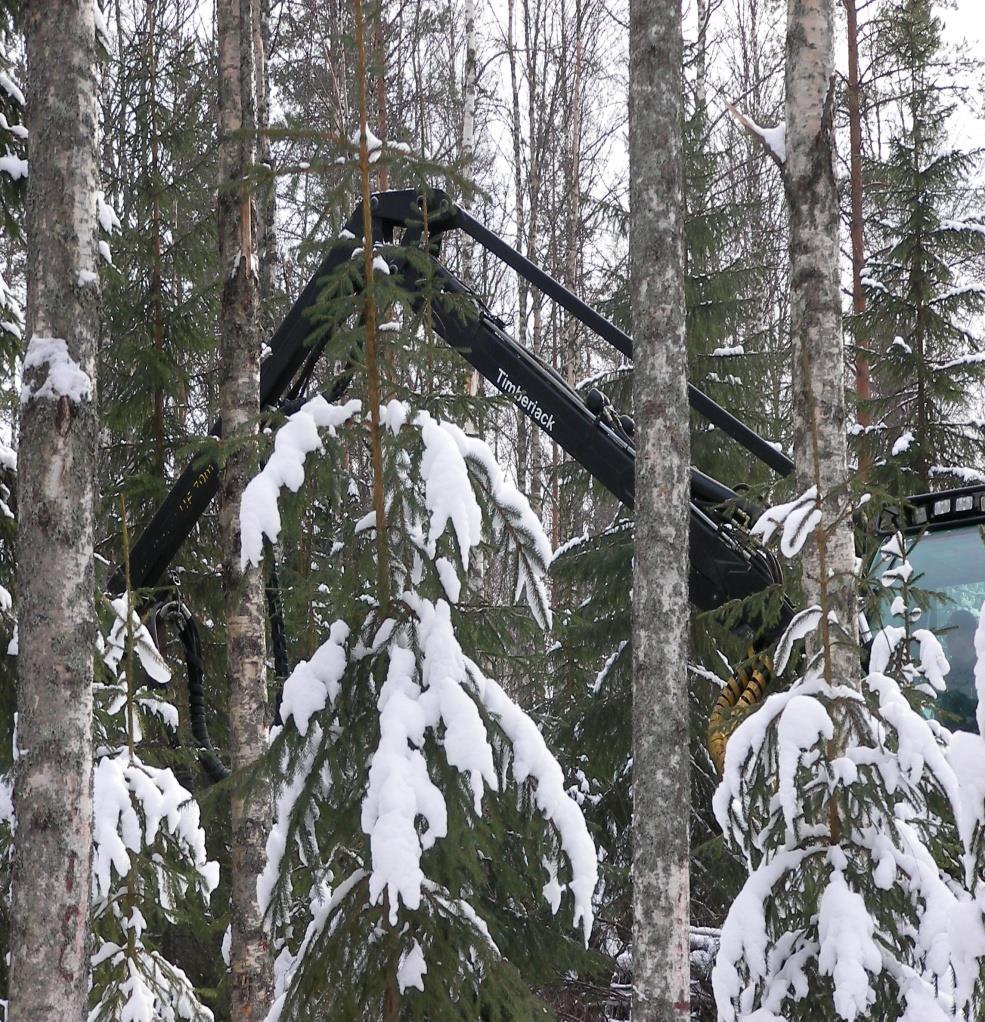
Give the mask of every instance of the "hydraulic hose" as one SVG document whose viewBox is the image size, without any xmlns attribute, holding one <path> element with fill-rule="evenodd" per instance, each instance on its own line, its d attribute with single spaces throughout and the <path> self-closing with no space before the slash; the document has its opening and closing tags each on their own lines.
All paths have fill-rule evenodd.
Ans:
<svg viewBox="0 0 985 1022">
<path fill-rule="evenodd" d="M 156 623 L 158 619 L 174 622 L 183 648 L 186 665 L 189 697 L 190 727 L 197 746 L 198 758 L 204 770 L 213 781 L 222 781 L 230 775 L 230 769 L 222 762 L 212 744 L 206 720 L 204 681 L 205 674 L 201 640 L 195 619 L 188 607 L 179 600 L 173 600 L 159 605 L 150 616 L 156 641 Z"/>
<path fill-rule="evenodd" d="M 769 657 L 750 648 L 747 660 L 737 668 L 727 681 L 717 699 L 709 717 L 707 740 L 710 755 L 719 774 L 723 773 L 728 740 L 731 734 L 752 708 L 762 700 L 772 675 L 772 666 Z"/>
</svg>

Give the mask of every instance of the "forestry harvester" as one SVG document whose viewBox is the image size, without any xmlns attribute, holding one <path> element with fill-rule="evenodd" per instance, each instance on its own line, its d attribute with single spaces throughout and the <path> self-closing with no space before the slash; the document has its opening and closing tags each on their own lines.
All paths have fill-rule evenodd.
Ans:
<svg viewBox="0 0 985 1022">
<path fill-rule="evenodd" d="M 630 361 L 633 355 L 632 338 L 438 191 L 400 190 L 371 196 L 372 240 L 387 263 L 391 279 L 429 306 L 433 331 L 629 509 L 634 503 L 634 425 L 596 388 L 583 397 L 557 373 L 508 334 L 503 322 L 439 260 L 444 237 L 457 230 L 509 267 Z M 192 725 L 203 767 L 216 779 L 228 772 L 211 748 L 206 727 L 201 646 L 194 616 L 164 577 L 172 560 L 219 489 L 218 463 L 199 459 L 188 466 L 130 552 L 130 585 L 164 594 L 148 620 L 170 621 L 182 641 L 188 667 Z M 912 497 L 884 529 L 926 534 L 911 554 L 923 588 L 946 596 L 931 613 L 930 627 L 967 631 L 961 612 L 980 608 L 985 596 L 985 551 L 978 524 L 985 521 L 985 485 Z M 762 509 L 726 485 L 692 467 L 690 506 L 690 593 L 694 607 L 705 612 L 783 584 L 778 560 L 748 532 Z M 349 262 L 363 244 L 364 210 L 360 204 L 269 342 L 270 352 L 261 365 L 261 408 L 290 415 L 304 403 L 317 362 L 331 339 L 330 332 L 315 333 L 309 314 L 318 301 L 324 280 Z M 769 660 L 755 655 L 725 685 L 709 722 L 711 752 L 721 765 L 730 720 L 760 699 L 769 679 Z M 782 477 L 791 474 L 795 466 L 783 453 L 695 387 L 687 387 L 691 408 Z M 791 620 L 793 608 L 784 596 L 772 620 L 743 620 L 742 637 L 754 651 L 766 649 Z M 267 586 L 275 672 L 282 681 L 290 671 L 275 570 Z M 350 363 L 322 393 L 329 402 L 341 399 L 354 374 Z M 958 718 L 957 727 L 974 720 L 974 710 L 953 700 L 941 710 Z M 127 580 L 121 567 L 109 582 L 114 596 L 124 590 Z M 211 432 L 220 435 L 221 422 Z"/>
</svg>

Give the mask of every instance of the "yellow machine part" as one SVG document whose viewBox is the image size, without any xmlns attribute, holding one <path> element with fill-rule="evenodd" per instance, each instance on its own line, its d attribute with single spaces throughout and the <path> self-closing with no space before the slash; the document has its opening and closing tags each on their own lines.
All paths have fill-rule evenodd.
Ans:
<svg viewBox="0 0 985 1022">
<path fill-rule="evenodd" d="M 707 741 L 712 760 L 719 774 L 723 772 L 728 738 L 750 710 L 762 700 L 772 675 L 772 666 L 769 658 L 750 649 L 746 662 L 739 666 L 729 678 L 717 699 L 709 717 Z"/>
</svg>

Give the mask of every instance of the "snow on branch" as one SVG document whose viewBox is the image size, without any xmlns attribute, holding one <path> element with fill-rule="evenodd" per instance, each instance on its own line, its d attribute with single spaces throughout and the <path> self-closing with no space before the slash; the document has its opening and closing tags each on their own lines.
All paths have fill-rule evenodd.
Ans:
<svg viewBox="0 0 985 1022">
<path fill-rule="evenodd" d="M 147 674 L 156 685 L 167 685 L 171 679 L 171 672 L 158 650 L 150 633 L 135 610 L 130 610 L 130 619 L 134 643 L 134 651 Z M 108 649 L 104 657 L 104 663 L 114 674 L 118 673 L 119 666 L 126 652 L 128 598 L 125 594 L 110 603 L 115 616 L 107 642 Z"/>
<path fill-rule="evenodd" d="M 741 112 L 731 103 L 727 103 L 726 107 L 732 116 L 746 131 L 750 135 L 762 145 L 777 165 L 782 168 L 786 159 L 785 125 L 782 121 L 776 126 L 772 128 L 761 127 L 749 117 Z"/>
<path fill-rule="evenodd" d="M 20 398 L 23 405 L 34 399 L 47 399 L 56 401 L 63 397 L 77 403 L 91 399 L 92 383 L 90 378 L 69 354 L 65 339 L 33 335 L 29 343 L 23 365 L 24 381 L 22 385 Z M 48 366 L 48 372 L 42 384 L 36 387 L 27 382 L 28 372 L 40 370 L 44 366 Z"/>
<path fill-rule="evenodd" d="M 816 487 L 811 487 L 793 501 L 773 507 L 764 512 L 750 530 L 752 535 L 760 537 L 764 543 L 768 543 L 776 531 L 782 527 L 782 535 L 780 545 L 781 553 L 788 558 L 795 557 L 821 520 L 821 514 Z"/>
<path fill-rule="evenodd" d="M 484 676 L 472 661 L 467 661 L 469 671 L 485 707 L 496 719 L 510 741 L 513 751 L 513 774 L 519 784 L 531 779 L 536 782 L 535 800 L 544 817 L 551 822 L 558 832 L 562 848 L 570 864 L 572 875 L 569 885 L 574 898 L 574 925 L 581 923 L 586 946 L 594 923 L 592 899 L 598 880 L 598 861 L 597 852 L 580 807 L 567 793 L 561 766 L 549 749 L 538 727 L 522 708 L 512 700 L 497 682 Z M 553 903 L 548 884 L 544 895 Z"/>
<path fill-rule="evenodd" d="M 329 638 L 322 644 L 309 661 L 301 660 L 284 683 L 280 708 L 281 719 L 285 724 L 292 719 L 301 736 L 306 736 L 311 717 L 335 702 L 348 661 L 345 644 L 349 636 L 349 627 L 344 621 L 336 621 L 330 627 Z"/>
<path fill-rule="evenodd" d="M 546 630 L 552 626 L 552 615 L 546 581 L 546 576 L 554 556 L 550 542 L 540 520 L 531 507 L 528 498 L 505 476 L 492 451 L 484 441 L 467 435 L 457 426 L 446 421 L 438 425 L 452 437 L 464 462 L 490 502 L 494 528 L 499 532 L 507 529 L 518 551 L 517 598 L 523 592 L 536 622 Z M 421 412 L 414 422 L 423 428 L 434 422 L 426 412 Z M 472 545 L 477 545 L 480 537 L 476 534 Z"/>
<path fill-rule="evenodd" d="M 198 805 L 176 779 L 170 768 L 159 769 L 130 758 L 123 749 L 117 755 L 105 756 L 96 764 L 94 775 L 94 828 L 93 889 L 96 902 L 113 900 L 114 875 L 124 880 L 132 870 L 131 854 L 140 854 L 164 836 L 178 844 L 198 875 L 198 881 L 204 895 L 210 895 L 219 882 L 219 863 L 208 860 Z"/>
<path fill-rule="evenodd" d="M 447 809 L 444 796 L 431 780 L 422 750 L 428 733 L 442 735 L 441 746 L 448 764 L 469 779 L 475 814 L 481 816 L 484 791 L 500 789 L 492 743 L 477 707 L 481 704 L 503 731 L 513 751 L 513 773 L 517 783 L 535 782 L 535 801 L 556 831 L 573 872 L 569 885 L 575 900 L 574 925 L 581 924 L 587 942 L 593 923 L 592 896 L 598 881 L 597 854 L 579 805 L 566 793 L 562 770 L 531 718 L 462 652 L 452 627 L 449 604 L 442 600 L 433 603 L 408 591 L 400 598 L 413 611 L 416 643 L 422 654 L 419 666 L 406 636 L 397 635 L 389 648 L 389 669 L 379 696 L 380 739 L 371 761 L 368 791 L 362 804 L 362 829 L 370 838 L 372 869 L 369 884 L 370 900 L 376 904 L 386 891 L 392 924 L 396 925 L 400 901 L 411 910 L 419 908 L 427 880 L 421 868 L 421 854 L 447 835 Z"/>
<path fill-rule="evenodd" d="M 308 453 L 323 450 L 318 428 L 328 428 L 331 435 L 361 409 L 359 400 L 351 400 L 342 405 L 332 405 L 318 394 L 288 418 L 287 423 L 278 430 L 274 442 L 274 450 L 261 472 L 251 480 L 244 491 L 240 512 L 241 538 L 241 569 L 245 570 L 248 565 L 258 566 L 262 559 L 262 542 L 265 535 L 274 543 L 280 534 L 281 524 L 278 501 L 281 488 L 286 487 L 296 493 L 305 480 L 304 465 Z"/>
</svg>

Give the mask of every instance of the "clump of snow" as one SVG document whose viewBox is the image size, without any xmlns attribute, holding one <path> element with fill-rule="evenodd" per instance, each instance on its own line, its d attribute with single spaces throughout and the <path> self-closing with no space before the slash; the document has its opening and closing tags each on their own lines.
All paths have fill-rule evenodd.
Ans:
<svg viewBox="0 0 985 1022">
<path fill-rule="evenodd" d="M 320 646 L 310 661 L 300 661 L 284 683 L 280 708 L 281 718 L 284 723 L 293 720 L 298 732 L 303 736 L 307 734 L 308 725 L 312 716 L 335 702 L 347 664 L 346 644 L 349 634 L 349 628 L 343 621 L 336 621 L 331 626 L 328 640 Z"/>
<path fill-rule="evenodd" d="M 447 558 L 439 557 L 434 562 L 441 584 L 450 604 L 456 604 L 460 598 L 462 586 L 461 580 L 453 564 Z"/>
<path fill-rule="evenodd" d="M 34 335 L 31 339 L 24 359 L 23 368 L 25 381 L 21 387 L 21 403 L 25 404 L 34 399 L 58 400 L 63 396 L 76 403 L 90 399 L 92 395 L 92 383 L 90 378 L 71 357 L 65 339 Z M 43 383 L 37 389 L 26 381 L 28 373 L 32 370 L 38 370 L 44 366 L 48 366 L 48 373 Z"/>
<path fill-rule="evenodd" d="M 472 472 L 492 508 L 494 527 L 499 529 L 509 528 L 514 538 L 520 555 L 518 562 L 517 596 L 524 593 L 534 618 L 543 629 L 551 628 L 552 617 L 546 582 L 546 574 L 553 557 L 551 545 L 541 522 L 530 506 L 529 501 L 504 474 L 489 446 L 480 439 L 466 435 L 460 428 L 449 422 L 436 423 L 427 412 L 419 412 L 414 424 L 431 438 L 437 448 L 429 467 L 450 483 L 462 479 L 461 466 L 432 427 L 445 432 L 452 438 L 464 463 Z M 452 519 L 460 546 L 463 538 L 476 547 L 481 539 L 481 511 L 477 525 L 472 506 L 475 502 L 473 487 L 467 472 L 462 483 L 468 486 L 467 492 L 434 493 L 434 503 L 428 505 L 432 515 L 432 532 L 436 513 L 446 522 Z M 467 568 L 467 556 L 463 553 L 463 566 Z"/>
<path fill-rule="evenodd" d="M 97 42 L 104 46 L 108 47 L 110 42 L 109 31 L 105 16 L 99 2 L 95 2 L 93 6 L 95 22 L 95 33 Z"/>
<path fill-rule="evenodd" d="M 130 609 L 130 617 L 135 653 L 144 669 L 155 684 L 166 685 L 171 681 L 171 672 L 158 650 L 150 633 L 135 610 Z M 110 603 L 115 616 L 107 642 L 107 650 L 103 661 L 114 674 L 118 673 L 119 666 L 126 653 L 128 597 L 124 594 Z"/>
<path fill-rule="evenodd" d="M 769 150 L 780 163 L 785 163 L 786 157 L 785 130 L 785 123 L 781 121 L 777 126 L 771 128 L 758 125 L 752 119 L 747 117 L 746 121 L 753 132 L 761 138 Z"/>
<path fill-rule="evenodd" d="M 794 695 L 787 703 L 776 728 L 776 749 L 778 798 L 787 829 L 787 842 L 794 841 L 799 815 L 798 772 L 802 765 L 811 768 L 819 758 L 817 746 L 821 739 L 829 740 L 833 737 L 834 726 L 829 714 L 822 703 L 808 696 Z"/>
<path fill-rule="evenodd" d="M 793 649 L 794 643 L 813 633 L 820 623 L 822 611 L 820 605 L 815 605 L 798 613 L 793 617 L 778 643 L 774 657 L 773 671 L 777 676 L 781 675 L 786 667 Z"/>
<path fill-rule="evenodd" d="M 821 520 L 821 514 L 816 487 L 811 487 L 793 501 L 770 508 L 763 513 L 750 530 L 752 535 L 760 537 L 764 543 L 768 543 L 776 531 L 782 526 L 782 534 L 780 548 L 785 557 L 791 558 L 797 555 L 804 544 Z"/>
<path fill-rule="evenodd" d="M 621 640 L 614 651 L 606 660 L 596 677 L 591 687 L 592 694 L 596 694 L 601 690 L 614 666 L 628 646 L 628 640 Z"/>
<path fill-rule="evenodd" d="M 388 428 L 392 435 L 396 436 L 407 422 L 409 415 L 409 407 L 406 402 L 395 399 L 391 399 L 388 403 L 380 408 L 380 423 Z"/>
<path fill-rule="evenodd" d="M 979 623 L 977 627 L 974 640 L 976 653 L 976 662 L 974 674 L 976 694 L 978 702 L 976 714 L 979 735 L 985 737 L 985 603 L 979 612 Z"/>
<path fill-rule="evenodd" d="M 382 153 L 383 143 L 368 126 L 365 127 L 366 139 L 366 144 L 370 163 L 374 163 L 378 161 Z M 358 150 L 361 146 L 362 142 L 362 134 L 360 129 L 356 129 L 352 134 L 350 141 L 353 146 Z"/>
<path fill-rule="evenodd" d="M 851 1022 L 865 1013 L 876 997 L 868 978 L 882 970 L 882 958 L 875 936 L 874 922 L 862 897 L 848 887 L 843 872 L 835 869 L 820 899 L 818 927 L 820 946 L 818 961 L 820 974 L 832 977 L 834 988 L 834 1006 L 841 1018 Z"/>
<path fill-rule="evenodd" d="M 711 353 L 711 357 L 721 358 L 726 357 L 740 356 L 745 354 L 744 346 L 741 344 L 731 346 L 727 346 L 715 348 Z"/>
<path fill-rule="evenodd" d="M 277 432 L 274 443 L 274 450 L 261 472 L 251 480 L 244 491 L 240 513 L 241 538 L 241 568 L 245 570 L 248 565 L 258 566 L 262 559 L 262 546 L 264 534 L 274 543 L 280 534 L 281 524 L 278 502 L 280 489 L 285 486 L 293 492 L 297 492 L 304 480 L 304 463 L 308 454 L 323 449 L 317 429 L 326 427 L 331 435 L 361 409 L 359 400 L 351 400 L 342 405 L 331 405 L 321 395 L 317 395 L 291 416 Z"/>
<path fill-rule="evenodd" d="M 945 219 L 940 221 L 940 228 L 944 230 L 959 232 L 967 232 L 985 234 L 985 224 L 976 221 L 966 220 L 955 220 Z"/>
<path fill-rule="evenodd" d="M 0 172 L 6 173 L 15 181 L 28 177 L 29 168 L 28 161 L 9 153 L 0 155 Z"/>
<path fill-rule="evenodd" d="M 109 235 L 113 235 L 114 231 L 120 229 L 121 223 L 117 214 L 111 204 L 107 202 L 102 192 L 97 192 L 96 196 L 97 210 L 97 218 L 101 229 Z"/>
<path fill-rule="evenodd" d="M 22 107 L 26 105 L 25 97 L 23 93 L 6 72 L 0 70 L 0 89 L 3 89 L 16 103 Z"/>
<path fill-rule="evenodd" d="M 414 940 L 411 947 L 402 954 L 398 965 L 397 976 L 398 987 L 401 993 L 410 988 L 415 988 L 424 991 L 424 977 L 427 972 L 427 967 L 422 950 L 418 941 Z"/>
<path fill-rule="evenodd" d="M 450 522 L 456 537 L 463 569 L 468 570 L 470 552 L 481 540 L 482 514 L 473 490 L 464 458 L 454 436 L 426 413 L 419 413 L 417 423 L 420 427 L 425 450 L 421 463 L 421 471 L 425 484 L 425 499 L 430 518 L 430 526 L 427 541 L 428 554 L 433 558 L 437 540 Z"/>
<path fill-rule="evenodd" d="M 914 438 L 912 431 L 905 431 L 894 443 L 890 452 L 894 457 L 908 450 Z"/>
<path fill-rule="evenodd" d="M 362 806 L 362 829 L 370 838 L 373 870 L 370 879 L 370 898 L 375 904 L 385 890 L 388 896 L 390 924 L 396 925 L 400 901 L 411 910 L 419 909 L 424 875 L 420 867 L 421 853 L 447 834 L 447 811 L 443 795 L 430 779 L 426 762 L 420 750 L 428 726 L 436 724 L 434 699 L 424 700 L 422 688 L 414 679 L 415 659 L 412 651 L 396 646 L 391 649 L 389 670 L 378 700 L 380 712 L 380 740 L 371 761 L 368 790 Z M 417 819 L 424 819 L 426 826 L 419 832 Z M 488 748 L 484 728 L 481 737 L 483 747 Z"/>
</svg>

